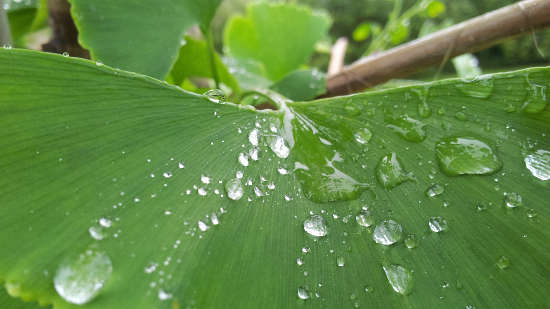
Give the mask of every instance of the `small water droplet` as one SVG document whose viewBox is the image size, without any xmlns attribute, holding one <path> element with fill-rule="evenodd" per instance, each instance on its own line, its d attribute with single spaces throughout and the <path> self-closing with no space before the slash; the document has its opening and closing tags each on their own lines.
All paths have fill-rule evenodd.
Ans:
<svg viewBox="0 0 550 309">
<path fill-rule="evenodd" d="M 69 57 L 69 53 L 68 52 L 64 52 L 61 54 L 65 57 Z"/>
<path fill-rule="evenodd" d="M 233 200 L 238 200 L 242 198 L 244 192 L 240 179 L 236 178 L 230 180 L 226 182 L 225 187 L 227 194 L 228 197 Z"/>
<path fill-rule="evenodd" d="M 511 208 L 515 208 L 523 205 L 522 197 L 521 195 L 515 192 L 510 192 L 505 194 L 504 201 L 505 206 Z"/>
<path fill-rule="evenodd" d="M 211 180 L 211 178 L 203 175 L 201 175 L 201 182 L 205 184 L 210 184 Z"/>
<path fill-rule="evenodd" d="M 384 119 L 388 123 L 387 127 L 393 130 L 400 136 L 407 141 L 414 142 L 418 143 L 423 141 L 426 137 L 425 124 L 420 121 L 405 115 L 406 116 L 392 117 L 388 117 Z"/>
<path fill-rule="evenodd" d="M 210 227 L 202 221 L 200 219 L 197 224 L 198 224 L 199 229 L 204 232 L 205 231 L 207 231 Z"/>
<path fill-rule="evenodd" d="M 534 209 L 528 209 L 526 213 L 527 217 L 531 219 L 536 218 L 538 214 L 537 213 Z"/>
<path fill-rule="evenodd" d="M 305 300 L 309 299 L 310 295 L 309 296 L 309 291 L 304 287 L 299 287 L 297 293 L 298 297 L 303 300 Z"/>
<path fill-rule="evenodd" d="M 163 177 L 168 178 L 170 178 L 174 175 L 170 172 L 164 172 L 163 175 Z"/>
<path fill-rule="evenodd" d="M 443 193 L 444 192 L 444 188 L 442 185 L 438 184 L 434 184 L 426 190 L 425 194 L 427 195 L 425 196 L 432 198 L 437 196 Z"/>
<path fill-rule="evenodd" d="M 461 83 L 457 83 L 456 86 L 460 91 L 466 95 L 471 97 L 484 99 L 490 97 L 493 91 L 494 83 L 492 78 L 485 77 L 478 77 L 471 79 L 463 79 Z"/>
<path fill-rule="evenodd" d="M 104 218 L 100 218 L 99 220 L 99 224 L 104 227 L 108 228 L 112 226 L 112 221 L 110 219 Z"/>
<path fill-rule="evenodd" d="M 278 168 L 278 170 L 279 174 L 284 175 L 288 174 L 288 170 L 284 168 Z"/>
<path fill-rule="evenodd" d="M 344 257 L 341 257 L 341 256 L 337 258 L 337 266 L 340 267 L 344 267 L 345 265 L 345 261 Z"/>
<path fill-rule="evenodd" d="M 509 267 L 510 266 L 510 262 L 509 258 L 505 256 L 501 256 L 497 261 L 496 263 L 497 267 L 503 270 Z"/>
<path fill-rule="evenodd" d="M 384 245 L 388 246 L 393 244 L 401 240 L 403 231 L 400 224 L 393 220 L 389 219 L 390 220 L 385 220 L 374 228 L 373 238 L 375 242 Z"/>
<path fill-rule="evenodd" d="M 326 235 L 327 235 L 328 231 L 323 218 L 319 215 L 312 215 L 312 216 L 304 221 L 303 226 L 305 231 L 309 234 L 315 237 L 322 237 Z"/>
<path fill-rule="evenodd" d="M 172 294 L 166 292 L 162 289 L 159 289 L 158 292 L 157 297 L 158 295 L 158 299 L 162 301 L 170 299 L 173 297 Z"/>
<path fill-rule="evenodd" d="M 259 133 L 258 129 L 253 129 L 249 134 L 248 139 L 250 143 L 254 146 L 258 146 L 259 142 L 258 136 L 259 138 Z"/>
<path fill-rule="evenodd" d="M 207 91 L 203 94 L 203 95 L 208 98 L 211 102 L 218 103 L 223 103 L 226 101 L 226 97 L 224 92 L 220 89 L 212 89 Z"/>
<path fill-rule="evenodd" d="M 492 148 L 486 143 L 474 138 L 468 137 L 450 137 L 440 140 L 436 145 L 436 154 L 443 172 L 450 176 L 461 175 L 483 175 L 493 173 L 499 170 L 503 165 Z"/>
<path fill-rule="evenodd" d="M 104 232 L 102 227 L 93 226 L 88 229 L 88 230 L 91 237 L 97 240 L 101 240 L 105 238 L 106 236 L 105 232 Z"/>
<path fill-rule="evenodd" d="M 273 137 L 269 137 L 269 144 L 272 151 L 280 158 L 286 158 L 289 156 L 290 150 L 287 146 L 284 140 L 281 136 L 277 136 Z"/>
<path fill-rule="evenodd" d="M 386 265 L 382 267 L 390 284 L 394 291 L 398 293 L 403 295 L 407 295 L 412 292 L 413 284 L 413 276 L 411 271 L 407 269 L 402 266 L 393 264 L 391 265 Z"/>
<path fill-rule="evenodd" d="M 372 137 L 372 135 L 371 131 L 367 128 L 363 128 L 363 129 L 359 131 L 354 134 L 354 137 L 357 142 L 361 144 L 368 144 Z"/>
<path fill-rule="evenodd" d="M 527 98 L 522 107 L 522 111 L 526 113 L 533 114 L 539 113 L 544 110 L 547 105 L 548 101 L 547 94 L 547 86 L 528 82 L 529 85 Z"/>
<path fill-rule="evenodd" d="M 368 209 L 362 209 L 358 215 L 356 215 L 356 222 L 360 225 L 366 227 L 368 227 L 374 224 L 374 217 Z"/>
<path fill-rule="evenodd" d="M 414 234 L 408 234 L 404 241 L 405 244 L 408 249 L 412 249 L 417 247 L 418 245 L 418 240 L 416 235 Z"/>
<path fill-rule="evenodd" d="M 240 153 L 238 159 L 239 162 L 242 166 L 247 167 L 249 164 L 248 155 L 244 153 Z"/>
<path fill-rule="evenodd" d="M 96 61 L 96 65 L 99 66 L 103 66 L 103 63 L 100 61 Z"/>
<path fill-rule="evenodd" d="M 296 260 L 298 266 L 302 266 L 304 262 L 303 262 L 302 258 L 297 258 L 297 262 Z"/>
<path fill-rule="evenodd" d="M 428 224 L 431 230 L 436 233 L 443 232 L 441 231 L 446 231 L 448 228 L 448 224 L 447 224 L 446 220 L 439 216 L 435 216 L 437 217 L 431 217 L 428 222 Z"/>
<path fill-rule="evenodd" d="M 412 177 L 412 175 L 406 173 L 400 161 L 397 157 L 396 153 L 391 153 L 381 158 L 378 164 L 376 171 L 379 182 L 388 190 L 393 188 L 406 181 L 410 180 Z"/>
<path fill-rule="evenodd" d="M 540 149 L 526 156 L 524 160 L 526 167 L 531 173 L 535 177 L 543 181 L 550 180 L 550 151 Z"/>
<path fill-rule="evenodd" d="M 112 264 L 110 259 L 105 253 L 90 249 L 84 253 L 79 255 L 76 260 L 69 260 L 62 263 L 57 270 L 54 279 L 54 286 L 58 294 L 66 301 L 78 305 L 82 305 L 88 302 L 98 295 L 101 290 L 110 277 L 112 272 Z"/>
</svg>

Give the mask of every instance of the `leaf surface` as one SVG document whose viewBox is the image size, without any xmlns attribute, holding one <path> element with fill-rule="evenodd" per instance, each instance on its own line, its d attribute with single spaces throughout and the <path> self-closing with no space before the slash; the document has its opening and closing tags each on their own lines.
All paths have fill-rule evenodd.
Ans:
<svg viewBox="0 0 550 309">
<path fill-rule="evenodd" d="M 304 103 L 290 103 L 279 112 L 262 112 L 227 104 L 218 104 L 150 78 L 63 56 L 14 49 L 0 51 L 0 96 L 0 166 L 2 170 L 0 204 L 0 280 L 20 288 L 20 294 L 54 304 L 56 308 L 237 308 L 352 307 L 421 308 L 474 306 L 478 308 L 542 308 L 547 306 L 547 292 L 550 288 L 549 211 L 550 112 L 546 94 L 550 70 L 542 68 L 485 76 L 475 81 L 451 80 Z M 79 283 L 99 282 L 99 289 L 83 306 L 71 305 L 65 299 L 80 300 L 91 292 L 66 294 L 74 280 Z M 97 271 L 80 272 L 94 260 Z M 442 171 L 443 164 L 459 175 L 451 176 Z"/>
</svg>

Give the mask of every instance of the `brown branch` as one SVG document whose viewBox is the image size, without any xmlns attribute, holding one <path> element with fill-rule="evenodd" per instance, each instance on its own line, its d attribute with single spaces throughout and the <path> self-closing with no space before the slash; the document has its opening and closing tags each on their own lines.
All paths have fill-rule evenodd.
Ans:
<svg viewBox="0 0 550 309">
<path fill-rule="evenodd" d="M 90 58 L 89 52 L 78 44 L 78 32 L 70 14 L 70 4 L 65 0 L 48 0 L 49 19 L 49 23 L 52 30 L 52 37 L 50 41 L 42 45 L 42 50 L 47 52 L 62 53 L 66 52 L 73 57 Z"/>
<path fill-rule="evenodd" d="M 461 54 L 478 51 L 498 43 L 506 39 L 550 26 L 550 0 L 525 0 L 469 20 L 379 54 L 366 57 L 345 68 L 339 73 L 328 78 L 327 85 L 327 96 L 335 96 L 359 91 L 387 81 L 393 78 L 403 77 L 430 66 L 439 64 L 446 57 L 453 57 Z"/>
<path fill-rule="evenodd" d="M 344 65 L 345 56 L 348 44 L 348 40 L 343 36 L 336 41 L 331 50 L 331 56 L 328 69 L 328 76 L 334 75 L 340 72 Z"/>
</svg>

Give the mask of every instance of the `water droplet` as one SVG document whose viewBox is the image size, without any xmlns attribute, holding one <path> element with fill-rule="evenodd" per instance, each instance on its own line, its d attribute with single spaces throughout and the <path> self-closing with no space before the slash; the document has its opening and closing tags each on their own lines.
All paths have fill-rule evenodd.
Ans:
<svg viewBox="0 0 550 309">
<path fill-rule="evenodd" d="M 5 44 L 4 43 L 3 48 L 8 50 L 13 48 L 12 47 L 10 44 Z"/>
<path fill-rule="evenodd" d="M 463 121 L 467 120 L 467 117 L 465 113 L 463 112 L 458 112 L 456 113 L 455 114 L 455 118 L 461 121 Z"/>
<path fill-rule="evenodd" d="M 494 86 L 494 82 L 491 78 L 483 77 L 477 77 L 473 79 L 463 79 L 461 83 L 457 83 L 456 86 L 461 92 L 468 96 L 476 98 L 480 98 L 484 99 L 490 97 L 493 91 Z"/>
<path fill-rule="evenodd" d="M 503 270 L 509 267 L 510 266 L 510 262 L 509 258 L 505 256 L 501 256 L 496 263 L 497 267 Z"/>
<path fill-rule="evenodd" d="M 526 213 L 527 217 L 531 219 L 536 218 L 538 214 L 537 213 L 534 209 L 528 209 Z"/>
<path fill-rule="evenodd" d="M 505 206 L 511 208 L 515 208 L 521 206 L 522 206 L 523 202 L 522 201 L 522 196 L 519 194 L 515 192 L 510 192 L 505 194 L 504 201 Z"/>
<path fill-rule="evenodd" d="M 531 173 L 535 177 L 543 181 L 550 180 L 550 151 L 540 149 L 535 152 L 530 154 L 525 157 L 524 161 L 527 168 Z"/>
<path fill-rule="evenodd" d="M 54 279 L 54 285 L 57 292 L 63 299 L 70 303 L 82 305 L 88 302 L 98 295 L 101 290 L 110 277 L 112 272 L 112 264 L 110 259 L 105 253 L 90 249 L 83 254 L 80 254 L 76 260 L 63 262 L 57 270 Z"/>
<path fill-rule="evenodd" d="M 443 193 L 444 192 L 444 188 L 442 185 L 438 184 L 434 184 L 426 190 L 425 194 L 427 195 L 425 196 L 432 198 L 437 196 Z"/>
<path fill-rule="evenodd" d="M 259 142 L 258 135 L 259 137 L 259 133 L 258 129 L 253 129 L 250 133 L 248 137 L 249 142 L 254 146 L 258 146 Z"/>
<path fill-rule="evenodd" d="M 203 188 L 202 187 L 197 189 L 197 193 L 201 196 L 206 196 L 208 192 Z"/>
<path fill-rule="evenodd" d="M 209 184 L 211 182 L 211 178 L 203 175 L 201 175 L 201 182 L 205 184 Z"/>
<path fill-rule="evenodd" d="M 198 224 L 199 229 L 204 232 L 205 231 L 207 231 L 210 227 L 202 221 L 200 219 L 197 224 Z"/>
<path fill-rule="evenodd" d="M 211 101 L 215 103 L 223 103 L 226 101 L 226 97 L 224 92 L 220 89 L 212 89 L 207 91 L 203 94 L 203 95 L 209 99 Z"/>
<path fill-rule="evenodd" d="M 319 215 L 312 215 L 312 216 L 304 221 L 303 226 L 305 231 L 309 234 L 315 237 L 322 237 L 326 235 L 327 235 L 328 231 L 323 218 Z"/>
<path fill-rule="evenodd" d="M 535 114 L 540 112 L 544 110 L 548 102 L 547 95 L 547 86 L 543 85 L 533 84 L 535 83 L 529 83 L 528 94 L 525 102 L 522 107 L 522 111 L 531 114 Z"/>
<path fill-rule="evenodd" d="M 284 175 L 288 174 L 288 170 L 284 168 L 278 168 L 278 170 L 279 174 Z"/>
<path fill-rule="evenodd" d="M 435 216 L 437 217 L 431 217 L 428 222 L 428 224 L 431 230 L 436 233 L 443 232 L 441 231 L 446 231 L 448 228 L 448 224 L 447 224 L 446 220 L 439 216 Z"/>
<path fill-rule="evenodd" d="M 310 295 L 309 296 L 309 291 L 304 287 L 299 287 L 297 293 L 298 297 L 303 300 L 305 300 L 309 299 Z"/>
<path fill-rule="evenodd" d="M 173 176 L 171 172 L 165 172 L 164 174 L 163 172 L 163 177 L 167 178 L 171 178 Z"/>
<path fill-rule="evenodd" d="M 269 144 L 272 151 L 280 158 L 287 158 L 290 152 L 290 150 L 286 145 L 284 139 L 280 136 L 269 137 Z"/>
<path fill-rule="evenodd" d="M 249 164 L 248 155 L 244 153 L 240 153 L 238 157 L 238 160 L 239 162 L 242 166 L 247 167 Z"/>
<path fill-rule="evenodd" d="M 99 67 L 103 66 L 103 62 L 99 61 L 96 61 L 95 64 L 96 65 Z"/>
<path fill-rule="evenodd" d="M 341 257 L 341 256 L 337 258 L 337 266 L 340 267 L 344 267 L 345 265 L 345 261 L 344 257 Z"/>
<path fill-rule="evenodd" d="M 432 113 L 432 111 L 425 98 L 424 99 L 418 102 L 418 107 L 417 105 L 418 113 L 421 117 L 426 118 L 430 117 Z"/>
<path fill-rule="evenodd" d="M 368 144 L 372 137 L 372 135 L 371 131 L 367 128 L 363 128 L 363 129 L 359 131 L 354 134 L 354 137 L 357 142 L 361 144 Z"/>
<path fill-rule="evenodd" d="M 397 157 L 396 153 L 390 153 L 383 157 L 378 164 L 376 172 L 379 182 L 388 190 L 393 188 L 406 181 L 411 179 L 412 175 L 406 173 Z"/>
<path fill-rule="evenodd" d="M 230 180 L 225 183 L 225 187 L 227 194 L 228 197 L 233 200 L 238 200 L 242 198 L 244 191 L 242 187 L 240 179 L 236 178 Z"/>
<path fill-rule="evenodd" d="M 212 225 L 219 225 L 219 220 L 217 215 L 215 214 L 217 213 L 212 213 L 211 216 L 211 221 Z"/>
<path fill-rule="evenodd" d="M 493 173 L 499 170 L 503 165 L 492 148 L 485 143 L 477 139 L 469 137 L 449 137 L 441 140 L 436 144 L 436 154 L 443 172 L 450 176 L 461 175 L 481 175 Z"/>
<path fill-rule="evenodd" d="M 383 269 L 388 280 L 388 281 L 395 292 L 403 295 L 407 295 L 412 292 L 413 284 L 413 275 L 411 271 L 399 265 L 387 265 L 383 266 Z"/>
<path fill-rule="evenodd" d="M 183 169 L 185 167 L 184 164 L 185 163 L 179 162 L 178 164 L 178 168 Z"/>
<path fill-rule="evenodd" d="M 405 238 L 404 242 L 407 248 L 410 249 L 416 248 L 418 245 L 418 240 L 415 234 L 410 234 Z"/>
<path fill-rule="evenodd" d="M 64 52 L 61 54 L 65 57 L 69 57 L 69 53 L 68 52 Z"/>
<path fill-rule="evenodd" d="M 392 117 L 386 117 L 387 127 L 393 130 L 400 136 L 404 139 L 411 142 L 422 142 L 426 137 L 425 124 L 420 121 L 405 115 L 406 116 Z"/>
<path fill-rule="evenodd" d="M 259 157 L 259 150 L 257 148 L 253 148 L 249 150 L 249 154 L 251 159 L 255 161 L 258 161 Z"/>
<path fill-rule="evenodd" d="M 99 224 L 104 227 L 108 228 L 112 226 L 112 221 L 106 218 L 100 218 L 99 220 Z"/>
<path fill-rule="evenodd" d="M 373 238 L 375 242 L 384 245 L 388 246 L 393 244 L 401 240 L 403 231 L 400 224 L 393 220 L 389 219 L 390 220 L 385 220 L 374 228 Z"/>
<path fill-rule="evenodd" d="M 357 215 L 356 216 L 356 222 L 360 225 L 366 227 L 368 227 L 374 224 L 374 217 L 370 212 L 368 209 L 364 209 Z"/>
<path fill-rule="evenodd" d="M 164 291 L 163 289 L 159 289 L 158 292 L 157 297 L 158 295 L 158 299 L 162 301 L 170 299 L 174 296 L 173 295 Z"/>
<path fill-rule="evenodd" d="M 297 258 L 297 264 L 298 266 L 302 266 L 303 265 L 303 261 L 302 258 Z"/>
<path fill-rule="evenodd" d="M 97 240 L 101 240 L 105 238 L 106 236 L 105 232 L 104 232 L 102 227 L 93 226 L 88 229 L 88 230 L 91 237 Z"/>
</svg>

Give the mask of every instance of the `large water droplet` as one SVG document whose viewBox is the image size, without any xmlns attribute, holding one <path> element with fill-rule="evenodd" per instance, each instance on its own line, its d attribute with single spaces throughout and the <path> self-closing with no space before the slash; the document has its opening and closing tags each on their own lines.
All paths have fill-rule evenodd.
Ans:
<svg viewBox="0 0 550 309">
<path fill-rule="evenodd" d="M 112 264 L 110 259 L 105 253 L 90 249 L 78 256 L 76 260 L 68 261 L 63 262 L 57 270 L 54 279 L 54 287 L 59 295 L 68 302 L 79 305 L 85 304 L 94 298 L 100 292 L 104 285 L 110 277 L 112 272 Z"/>
<path fill-rule="evenodd" d="M 305 300 L 309 299 L 309 291 L 304 287 L 299 287 L 297 293 L 298 297 L 303 300 Z"/>
<path fill-rule="evenodd" d="M 248 155 L 244 153 L 240 153 L 238 157 L 238 160 L 241 165 L 245 167 L 249 165 L 249 160 Z"/>
<path fill-rule="evenodd" d="M 289 156 L 290 150 L 285 143 L 284 139 L 280 136 L 274 136 L 269 138 L 269 144 L 272 151 L 280 158 L 286 158 Z"/>
<path fill-rule="evenodd" d="M 483 77 L 477 77 L 473 79 L 463 79 L 462 82 L 464 83 L 457 83 L 456 86 L 461 92 L 468 96 L 476 98 L 486 98 L 490 97 L 493 91 L 494 86 L 494 82 L 491 78 Z"/>
<path fill-rule="evenodd" d="M 533 83 L 528 83 L 529 85 L 527 98 L 522 107 L 523 111 L 530 114 L 535 114 L 540 112 L 544 110 L 547 105 L 548 101 L 547 94 L 547 86 Z"/>
<path fill-rule="evenodd" d="M 403 231 L 401 225 L 395 221 L 390 219 L 391 220 L 385 220 L 376 227 L 373 234 L 373 238 L 375 242 L 384 245 L 388 246 L 393 244 L 401 240 Z"/>
<path fill-rule="evenodd" d="M 391 264 L 393 265 L 387 265 L 383 266 L 384 271 L 389 282 L 394 291 L 398 293 L 403 295 L 407 295 L 412 292 L 413 284 L 413 276 L 411 271 L 399 265 Z"/>
<path fill-rule="evenodd" d="M 550 180 L 550 151 L 540 149 L 535 152 L 530 154 L 525 157 L 524 161 L 527 168 L 531 173 L 535 177 L 543 181 Z"/>
<path fill-rule="evenodd" d="M 422 142 L 426 137 L 425 124 L 420 121 L 405 115 L 406 116 L 392 117 L 388 117 L 385 119 L 388 123 L 387 127 L 393 130 L 404 139 L 411 142 Z"/>
<path fill-rule="evenodd" d="M 259 133 L 258 129 L 253 129 L 249 134 L 248 139 L 250 143 L 254 146 L 258 146 L 259 142 Z"/>
<path fill-rule="evenodd" d="M 481 175 L 493 173 L 499 170 L 503 165 L 492 148 L 486 143 L 471 137 L 449 137 L 441 140 L 436 144 L 436 152 L 442 171 L 451 176 L 460 175 Z"/>
<path fill-rule="evenodd" d="M 309 234 L 315 237 L 321 237 L 327 235 L 328 231 L 323 218 L 319 215 L 312 215 L 311 217 L 305 220 L 303 226 L 305 231 Z"/>
<path fill-rule="evenodd" d="M 238 200 L 242 198 L 244 192 L 240 179 L 236 178 L 230 180 L 225 183 L 225 187 L 227 195 L 230 199 L 234 200 Z"/>
<path fill-rule="evenodd" d="M 396 153 L 390 153 L 383 157 L 378 164 L 376 171 L 379 182 L 387 189 L 391 189 L 408 180 L 412 179 L 412 175 L 408 174 L 404 169 L 402 165 L 397 157 Z"/>
<path fill-rule="evenodd" d="M 428 222 L 428 224 L 430 228 L 433 232 L 438 233 L 444 231 L 445 231 L 448 229 L 448 225 L 446 221 L 446 220 L 439 216 L 435 217 L 431 217 Z"/>
</svg>

